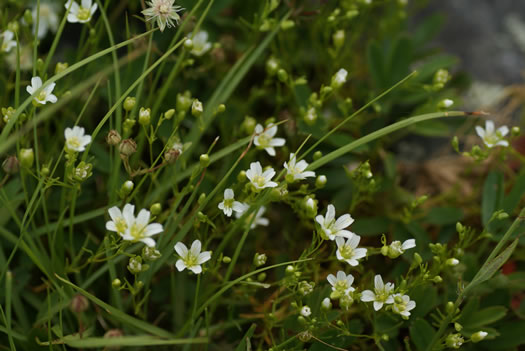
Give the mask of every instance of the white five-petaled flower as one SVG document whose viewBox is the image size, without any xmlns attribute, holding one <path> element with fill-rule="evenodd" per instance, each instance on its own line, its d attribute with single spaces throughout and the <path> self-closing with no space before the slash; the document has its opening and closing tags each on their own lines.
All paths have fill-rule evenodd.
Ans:
<svg viewBox="0 0 525 351">
<path fill-rule="evenodd" d="M 509 145 L 508 141 L 503 138 L 507 135 L 509 131 L 508 126 L 502 126 L 495 131 L 495 126 L 493 121 L 487 120 L 485 125 L 485 129 L 479 126 L 475 128 L 478 135 L 481 138 L 485 145 L 489 148 L 500 145 L 503 146 L 508 147 Z"/>
<path fill-rule="evenodd" d="M 238 201 L 235 201 L 234 196 L 234 191 L 229 188 L 224 190 L 224 200 L 220 203 L 218 204 L 218 208 L 223 211 L 225 215 L 229 217 L 231 216 L 233 211 L 240 213 L 244 212 L 244 208 L 243 204 Z"/>
<path fill-rule="evenodd" d="M 7 52 L 5 53 L 9 52 L 12 48 L 16 46 L 16 41 L 12 39 L 14 38 L 14 34 L 11 30 L 7 30 L 0 34 L 1 44 L 0 51 Z"/>
<path fill-rule="evenodd" d="M 269 225 L 269 220 L 266 218 L 262 217 L 266 210 L 265 206 L 261 206 L 257 211 L 254 218 L 250 228 L 253 229 L 258 225 L 267 226 Z M 241 211 L 236 211 L 235 216 L 236 214 L 236 218 L 240 218 L 249 208 L 251 206 L 247 205 L 249 204 L 241 203 Z M 252 220 L 253 214 L 251 214 L 251 215 L 247 217 L 246 222 L 248 223 Z"/>
<path fill-rule="evenodd" d="M 155 240 L 150 237 L 163 231 L 163 226 L 158 223 L 149 223 L 150 217 L 150 212 L 143 208 L 138 214 L 136 218 L 134 215 L 134 205 L 126 204 L 122 211 L 117 207 L 115 206 L 108 210 L 111 220 L 106 223 L 106 229 L 115 232 L 121 236 L 123 240 L 134 242 L 142 242 L 150 247 L 155 247 Z"/>
<path fill-rule="evenodd" d="M 81 6 L 76 1 L 68 0 L 65 5 L 65 8 L 70 10 L 69 11 L 67 19 L 69 23 L 86 23 L 90 21 L 93 15 L 99 6 L 91 0 L 81 0 Z"/>
<path fill-rule="evenodd" d="M 387 251 L 387 256 L 393 259 L 397 258 L 405 252 L 405 250 L 410 249 L 415 247 L 416 245 L 415 239 L 408 239 L 402 243 L 399 241 L 394 241 L 388 246 Z"/>
<path fill-rule="evenodd" d="M 267 153 L 271 156 L 275 156 L 276 154 L 274 147 L 279 147 L 285 145 L 285 139 L 281 138 L 274 138 L 277 132 L 277 126 L 273 125 L 268 125 L 266 131 L 261 124 L 257 124 L 255 128 L 255 132 L 254 143 L 257 147 L 261 149 L 265 149 Z"/>
<path fill-rule="evenodd" d="M 195 240 L 192 244 L 189 251 L 184 243 L 180 242 L 177 243 L 174 248 L 177 253 L 180 257 L 176 264 L 178 271 L 182 271 L 187 268 L 196 274 L 200 274 L 202 271 L 201 265 L 207 261 L 211 259 L 211 252 L 207 251 L 201 252 L 201 243 L 199 240 Z"/>
<path fill-rule="evenodd" d="M 410 310 L 415 309 L 416 305 L 415 301 L 410 300 L 410 297 L 407 295 L 395 294 L 393 295 L 394 301 L 392 308 L 392 309 L 395 313 L 400 314 L 403 318 L 404 319 L 408 319 L 410 315 Z"/>
<path fill-rule="evenodd" d="M 34 96 L 34 102 L 38 104 L 45 104 L 48 102 L 55 103 L 57 102 L 57 98 L 52 92 L 56 84 L 54 83 L 50 83 L 43 88 L 39 93 L 39 94 Z M 40 77 L 36 76 L 31 79 L 31 85 L 27 86 L 26 90 L 30 95 L 34 95 L 35 92 L 43 85 L 42 81 Z"/>
<path fill-rule="evenodd" d="M 38 28 L 37 35 L 40 40 L 45 37 L 49 29 L 54 33 L 56 32 L 59 24 L 58 11 L 54 4 L 52 3 L 41 1 L 40 4 L 38 14 Z M 37 21 L 37 6 L 32 7 L 32 14 L 33 30 L 35 30 Z"/>
<path fill-rule="evenodd" d="M 335 220 L 335 207 L 329 203 L 325 217 L 321 215 L 316 216 L 316 221 L 321 227 L 321 236 L 325 239 L 334 240 L 338 236 L 349 238 L 354 234 L 351 232 L 343 229 L 353 224 L 354 220 L 348 213 L 344 215 Z"/>
<path fill-rule="evenodd" d="M 336 275 L 330 274 L 327 277 L 328 282 L 332 285 L 332 291 L 338 295 L 333 297 L 339 297 L 347 294 L 356 290 L 351 286 L 354 280 L 352 273 L 347 275 L 342 271 L 338 271 Z"/>
<path fill-rule="evenodd" d="M 208 40 L 208 34 L 206 31 L 202 30 L 196 33 L 195 33 L 192 39 L 193 46 L 191 51 L 190 51 L 193 55 L 197 56 L 201 56 L 203 55 L 211 49 L 212 45 Z M 191 34 L 189 34 L 188 37 L 191 37 Z"/>
<path fill-rule="evenodd" d="M 302 307 L 300 311 L 300 314 L 305 317 L 309 317 L 311 314 L 311 310 L 309 306 L 306 305 Z"/>
<path fill-rule="evenodd" d="M 64 133 L 66 141 L 65 144 L 66 149 L 71 151 L 80 152 L 84 151 L 86 146 L 91 142 L 91 135 L 85 135 L 85 131 L 83 127 L 75 126 L 72 128 L 66 128 Z"/>
<path fill-rule="evenodd" d="M 289 182 L 292 182 L 296 180 L 302 180 L 308 177 L 315 177 L 315 172 L 311 171 L 304 171 L 308 167 L 308 163 L 304 160 L 296 162 L 296 155 L 291 152 L 289 161 L 284 163 L 284 166 L 287 170 L 286 180 Z"/>
<path fill-rule="evenodd" d="M 358 260 L 366 256 L 367 252 L 367 248 L 357 248 L 361 237 L 355 234 L 348 238 L 345 243 L 345 239 L 343 237 L 339 236 L 335 238 L 337 246 L 336 256 L 338 260 L 345 261 L 352 266 L 356 266 L 359 264 Z"/>
<path fill-rule="evenodd" d="M 332 85 L 334 88 L 338 88 L 340 87 L 346 82 L 348 73 L 345 69 L 341 68 L 336 73 L 332 78 Z"/>
<path fill-rule="evenodd" d="M 263 172 L 261 165 L 259 161 L 250 163 L 250 169 L 246 171 L 246 176 L 250 181 L 257 191 L 267 188 L 276 187 L 278 184 L 270 180 L 274 176 L 276 172 L 271 167 Z"/>
<path fill-rule="evenodd" d="M 367 302 L 374 301 L 373 306 L 376 311 L 380 310 L 384 304 L 390 304 L 394 303 L 394 298 L 391 292 L 394 288 L 394 284 L 390 283 L 384 284 L 381 276 L 376 274 L 374 281 L 374 291 L 368 290 L 363 291 L 361 297 L 362 302 Z"/>
<path fill-rule="evenodd" d="M 156 20 L 158 26 L 162 33 L 167 25 L 168 28 L 174 27 L 179 22 L 180 18 L 178 12 L 183 10 L 183 8 L 174 4 L 175 0 L 152 0 L 146 3 L 150 7 L 141 12 L 146 18 L 147 21 L 153 20 L 154 21 Z"/>
</svg>

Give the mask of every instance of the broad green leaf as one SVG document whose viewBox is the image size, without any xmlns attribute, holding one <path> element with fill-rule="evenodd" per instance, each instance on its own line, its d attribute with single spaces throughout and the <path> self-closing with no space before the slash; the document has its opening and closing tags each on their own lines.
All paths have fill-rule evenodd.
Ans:
<svg viewBox="0 0 525 351">
<path fill-rule="evenodd" d="M 433 207 L 429 212 L 427 216 L 427 220 L 430 224 L 441 225 L 454 224 L 457 222 L 462 220 L 464 216 L 463 212 L 461 208 L 451 207 Z"/>
<path fill-rule="evenodd" d="M 68 335 L 60 339 L 49 342 L 41 342 L 40 345 L 59 344 L 64 344 L 74 348 L 96 348 L 105 347 L 128 346 L 145 346 L 168 345 L 197 344 L 207 343 L 209 339 L 205 337 L 182 339 L 174 339 L 164 340 L 149 335 L 131 336 L 123 336 L 116 338 L 93 337 L 81 338 L 77 335 Z"/>
<path fill-rule="evenodd" d="M 482 344 L 486 350 L 510 350 L 517 347 L 525 345 L 525 320 L 519 320 L 517 321 L 511 321 L 501 324 L 498 330 L 500 335 L 497 339 L 484 341 Z"/>
<path fill-rule="evenodd" d="M 364 236 L 368 236 L 379 235 L 388 231 L 390 224 L 390 220 L 386 217 L 370 217 L 366 218 L 362 218 L 356 219 L 351 228 L 356 234 Z"/>
<path fill-rule="evenodd" d="M 416 349 L 420 351 L 424 351 L 429 344 L 433 337 L 435 333 L 434 329 L 425 319 L 419 318 L 412 323 L 409 329 L 410 335 L 412 342 L 416 345 Z"/>
<path fill-rule="evenodd" d="M 525 198 L 525 172 L 516 178 L 514 185 L 510 191 L 507 196 L 504 197 L 501 208 L 508 213 L 512 213 L 523 199 Z"/>
<path fill-rule="evenodd" d="M 464 319 L 462 318 L 460 323 L 467 328 L 473 329 L 481 327 L 495 322 L 505 317 L 507 312 L 507 308 L 500 306 L 493 306 L 476 311 L 466 318 Z"/>
<path fill-rule="evenodd" d="M 503 174 L 498 171 L 491 171 L 488 175 L 486 179 L 483 187 L 482 204 L 482 224 L 486 226 L 491 217 L 494 212 L 499 209 L 501 202 L 503 194 Z"/>
<path fill-rule="evenodd" d="M 367 54 L 368 68 L 376 87 L 381 88 L 385 87 L 386 83 L 385 76 L 385 70 L 383 53 L 381 49 L 379 44 L 375 41 L 371 41 L 367 49 Z"/>
</svg>

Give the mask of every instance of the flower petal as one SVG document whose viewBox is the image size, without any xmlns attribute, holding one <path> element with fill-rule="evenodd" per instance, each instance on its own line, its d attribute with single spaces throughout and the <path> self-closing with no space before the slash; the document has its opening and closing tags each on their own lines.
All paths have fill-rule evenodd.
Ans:
<svg viewBox="0 0 525 351">
<path fill-rule="evenodd" d="M 376 275 L 374 279 L 374 285 L 376 290 L 383 290 L 384 288 L 384 284 L 381 275 Z"/>
<path fill-rule="evenodd" d="M 364 290 L 361 294 L 361 301 L 366 302 L 374 301 L 375 299 L 375 293 L 370 290 Z"/>
<path fill-rule="evenodd" d="M 175 250 L 180 257 L 183 258 L 187 257 L 188 253 L 188 250 L 185 244 L 181 242 L 178 242 L 174 247 Z"/>
<path fill-rule="evenodd" d="M 176 263 L 176 267 L 178 270 L 179 271 L 183 271 L 186 267 L 186 266 L 183 260 L 181 259 L 179 259 Z"/>
</svg>

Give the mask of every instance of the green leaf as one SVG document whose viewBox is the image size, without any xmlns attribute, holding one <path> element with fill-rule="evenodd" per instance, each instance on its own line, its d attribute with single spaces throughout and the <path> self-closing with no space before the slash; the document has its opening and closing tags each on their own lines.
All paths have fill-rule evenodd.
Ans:
<svg viewBox="0 0 525 351">
<path fill-rule="evenodd" d="M 504 197 L 501 208 L 508 213 L 512 213 L 516 208 L 519 204 L 521 200 L 525 198 L 525 173 L 517 177 L 515 181 L 514 185 L 508 195 Z"/>
<path fill-rule="evenodd" d="M 505 317 L 507 312 L 507 308 L 500 306 L 492 306 L 481 310 L 478 310 L 473 313 L 466 319 L 461 319 L 460 323 L 466 328 L 475 329 L 495 322 Z"/>
<path fill-rule="evenodd" d="M 352 226 L 352 231 L 354 231 L 358 234 L 364 236 L 369 236 L 378 235 L 387 232 L 389 229 L 390 224 L 390 220 L 386 217 L 381 217 L 372 217 L 356 219 Z"/>
<path fill-rule="evenodd" d="M 388 81 L 388 86 L 403 78 L 410 70 L 410 65 L 412 61 L 413 46 L 411 40 L 405 37 L 400 37 L 395 40 L 390 53 L 390 57 L 388 69 L 387 73 L 389 78 Z"/>
<path fill-rule="evenodd" d="M 504 263 L 506 262 L 513 252 L 517 245 L 520 239 L 515 239 L 507 248 L 492 260 L 485 263 L 473 280 L 469 285 L 469 287 L 473 287 L 489 279 L 493 276 L 495 272 L 499 270 Z"/>
<path fill-rule="evenodd" d="M 500 336 L 494 340 L 489 340 L 481 342 L 485 349 L 490 350 L 508 350 L 525 344 L 525 319 L 520 321 L 510 321 L 503 324 L 498 328 L 499 333 L 500 331 Z"/>
<path fill-rule="evenodd" d="M 464 216 L 463 212 L 461 208 L 451 207 L 434 207 L 428 212 L 427 219 L 428 223 L 436 225 L 441 225 L 454 224 L 457 222 L 462 220 Z"/>
<path fill-rule="evenodd" d="M 251 350 L 251 345 L 249 348 L 250 343 L 249 339 L 252 337 L 257 326 L 256 324 L 252 324 L 242 339 L 242 340 L 236 348 L 235 351 L 246 351 Z"/>
<path fill-rule="evenodd" d="M 382 88 L 386 86 L 385 81 L 385 70 L 383 54 L 381 49 L 377 41 L 371 41 L 367 49 L 367 55 L 368 67 L 373 80 L 377 88 Z"/>
<path fill-rule="evenodd" d="M 483 225 L 487 225 L 492 215 L 495 211 L 499 209 L 501 202 L 503 194 L 503 174 L 498 171 L 491 171 L 488 175 L 486 179 L 483 187 L 482 204 L 482 221 Z"/>
<path fill-rule="evenodd" d="M 116 338 L 92 337 L 80 338 L 78 334 L 74 335 L 68 335 L 60 339 L 52 341 L 51 344 L 65 344 L 74 348 L 97 348 L 104 347 L 127 346 L 144 346 L 167 345 L 195 344 L 200 343 L 208 343 L 208 338 L 204 337 L 196 338 L 163 340 L 149 335 L 131 336 L 123 336 Z M 49 345 L 50 342 L 40 342 L 41 345 Z"/>
<path fill-rule="evenodd" d="M 424 351 L 431 341 L 435 333 L 434 329 L 425 319 L 417 318 L 412 324 L 409 329 L 410 335 L 412 342 L 416 345 L 416 349 L 420 351 Z"/>
</svg>

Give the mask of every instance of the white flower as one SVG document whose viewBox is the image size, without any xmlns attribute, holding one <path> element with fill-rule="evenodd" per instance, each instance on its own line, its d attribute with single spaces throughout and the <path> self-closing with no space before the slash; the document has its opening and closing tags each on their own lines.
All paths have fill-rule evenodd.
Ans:
<svg viewBox="0 0 525 351">
<path fill-rule="evenodd" d="M 455 266 L 459 264 L 459 260 L 455 258 L 451 258 L 447 259 L 445 263 L 449 266 Z"/>
<path fill-rule="evenodd" d="M 349 292 L 353 292 L 355 289 L 351 286 L 354 280 L 352 273 L 347 275 L 342 271 L 338 271 L 336 276 L 330 273 L 327 277 L 328 282 L 332 285 L 332 291 L 337 293 L 340 296 L 348 294 Z"/>
<path fill-rule="evenodd" d="M 392 309 L 395 313 L 400 314 L 403 318 L 404 319 L 408 319 L 410 315 L 410 310 L 415 309 L 416 305 L 415 301 L 410 300 L 410 297 L 407 295 L 395 294 L 393 295 L 394 301 L 392 308 Z"/>
<path fill-rule="evenodd" d="M 198 240 L 196 240 L 192 243 L 190 251 L 183 242 L 178 242 L 174 248 L 177 253 L 180 257 L 176 264 L 178 271 L 182 271 L 187 268 L 196 274 L 200 274 L 202 271 L 201 265 L 207 261 L 211 259 L 211 251 L 206 251 L 201 253 L 201 242 Z"/>
<path fill-rule="evenodd" d="M 138 213 L 137 217 L 134 216 L 134 205 L 126 204 L 121 212 L 119 208 L 115 206 L 109 209 L 108 212 L 112 220 L 106 223 L 106 230 L 117 232 L 121 236 L 123 240 L 134 242 L 142 242 L 150 247 L 155 247 L 155 240 L 150 237 L 163 231 L 163 226 L 158 223 L 149 223 L 150 217 L 150 211 L 143 209 Z"/>
<path fill-rule="evenodd" d="M 191 52 L 193 55 L 197 56 L 201 56 L 203 55 L 211 49 L 212 45 L 208 40 L 208 33 L 205 31 L 200 31 L 194 34 L 192 41 L 193 45 Z M 191 33 L 187 36 L 191 38 Z"/>
<path fill-rule="evenodd" d="M 476 343 L 482 341 L 488 334 L 487 332 L 483 331 L 479 331 L 471 335 L 471 338 L 472 342 Z"/>
<path fill-rule="evenodd" d="M 245 210 L 243 204 L 238 201 L 234 201 L 234 193 L 232 189 L 229 188 L 224 190 L 224 200 L 220 203 L 218 204 L 218 208 L 223 211 L 225 215 L 229 217 L 231 216 L 233 211 L 241 213 Z"/>
<path fill-rule="evenodd" d="M 321 236 L 325 239 L 334 240 L 338 236 L 349 238 L 353 235 L 353 233 L 344 229 L 352 224 L 355 220 L 348 214 L 344 215 L 335 220 L 335 208 L 332 204 L 328 205 L 326 216 L 319 215 L 315 218 L 321 227 Z"/>
<path fill-rule="evenodd" d="M 258 161 L 250 163 L 250 169 L 246 171 L 246 175 L 257 191 L 259 191 L 265 188 L 272 187 L 276 187 L 278 184 L 270 180 L 276 173 L 273 168 L 269 168 L 263 172 L 261 165 Z"/>
<path fill-rule="evenodd" d="M 284 166 L 287 170 L 286 180 L 290 182 L 297 180 L 302 180 L 308 177 L 315 177 L 315 172 L 311 171 L 304 171 L 308 167 L 308 163 L 304 160 L 296 162 L 296 155 L 291 152 L 289 161 L 284 163 Z"/>
<path fill-rule="evenodd" d="M 257 124 L 255 128 L 255 132 L 254 143 L 257 147 L 261 149 L 265 149 L 267 153 L 271 156 L 275 156 L 276 154 L 274 147 L 279 147 L 285 145 L 285 139 L 281 138 L 273 138 L 277 132 L 277 126 L 273 125 L 269 125 L 265 131 L 264 128 L 261 124 Z"/>
<path fill-rule="evenodd" d="M 175 0 L 152 0 L 146 3 L 150 7 L 141 12 L 146 18 L 147 21 L 153 20 L 154 21 L 156 20 L 158 26 L 162 33 L 167 25 L 168 28 L 174 27 L 176 22 L 178 24 L 180 17 L 177 12 L 182 11 L 183 8 L 174 4 Z"/>
<path fill-rule="evenodd" d="M 375 286 L 374 291 L 368 290 L 363 291 L 360 299 L 364 302 L 368 302 L 373 301 L 374 309 L 377 311 L 381 309 L 384 304 L 390 304 L 394 303 L 394 299 L 391 292 L 394 288 L 394 284 L 390 283 L 384 284 L 381 276 L 376 274 L 374 281 Z"/>
<path fill-rule="evenodd" d="M 305 317 L 309 317 L 311 314 L 311 310 L 309 306 L 306 305 L 302 307 L 300 311 L 300 314 Z"/>
<path fill-rule="evenodd" d="M 336 89 L 339 88 L 346 82 L 348 73 L 345 69 L 341 68 L 336 73 L 332 78 L 332 84 L 331 82 L 332 87 Z"/>
<path fill-rule="evenodd" d="M 45 37 L 49 29 L 54 33 L 56 32 L 59 24 L 58 11 L 53 3 L 45 2 L 41 1 L 40 3 L 38 17 L 38 30 L 37 35 L 40 40 Z M 35 31 L 37 20 L 37 6 L 32 8 L 32 13 L 33 31 Z"/>
<path fill-rule="evenodd" d="M 266 210 L 265 206 L 261 206 L 255 215 L 255 219 L 253 221 L 251 225 L 251 229 L 254 229 L 257 225 L 268 226 L 270 221 L 266 218 L 262 217 Z M 236 218 L 240 218 L 249 208 L 251 206 L 247 205 L 249 204 L 241 203 L 241 211 L 236 211 L 235 216 L 236 214 Z M 249 223 L 253 216 L 253 212 L 251 215 L 246 218 L 246 222 Z"/>
<path fill-rule="evenodd" d="M 54 83 L 50 83 L 41 90 L 37 96 L 34 96 L 34 102 L 38 104 L 46 104 L 46 102 L 57 103 L 57 98 L 52 92 L 56 84 Z M 26 87 L 26 91 L 32 96 L 36 90 L 42 87 L 42 82 L 41 78 L 37 76 L 31 79 L 31 85 Z"/>
<path fill-rule="evenodd" d="M 450 99 L 443 99 L 438 103 L 438 107 L 443 108 L 447 108 L 451 107 L 454 103 L 454 101 Z"/>
<path fill-rule="evenodd" d="M 321 304 L 321 307 L 327 310 L 331 309 L 332 305 L 330 298 L 326 297 L 327 298 L 324 298 Z"/>
<path fill-rule="evenodd" d="M 91 142 L 91 135 L 85 135 L 84 128 L 76 126 L 72 128 L 66 128 L 64 133 L 66 141 L 65 144 L 66 149 L 72 151 L 80 152 L 84 151 L 86 146 Z"/>
<path fill-rule="evenodd" d="M 480 126 L 476 126 L 476 131 L 478 135 L 482 140 L 488 148 L 491 148 L 499 145 L 507 147 L 509 146 L 508 140 L 504 140 L 504 136 L 508 134 L 509 130 L 507 126 L 502 126 L 495 131 L 495 126 L 493 121 L 487 120 L 485 125 L 485 129 L 481 128 Z"/>
<path fill-rule="evenodd" d="M 71 23 L 86 23 L 90 21 L 93 15 L 97 9 L 98 5 L 91 0 L 81 0 L 81 6 L 76 1 L 68 0 L 65 5 L 66 10 L 69 9 L 68 18 L 67 16 L 67 21 Z"/>
<path fill-rule="evenodd" d="M 337 246 L 336 256 L 338 260 L 345 261 L 352 266 L 356 266 L 359 264 L 358 260 L 366 256 L 367 250 L 366 248 L 357 248 L 361 237 L 355 234 L 349 238 L 345 241 L 343 237 L 339 236 L 335 238 Z"/>
<path fill-rule="evenodd" d="M 385 255 L 389 257 L 389 258 L 394 259 L 398 257 L 403 254 L 405 250 L 413 248 L 416 246 L 415 239 L 408 239 L 402 243 L 399 241 L 394 241 L 388 246 L 386 250 L 384 250 L 387 254 Z"/>
<path fill-rule="evenodd" d="M 6 53 L 10 51 L 17 44 L 15 40 L 13 40 L 14 36 L 13 32 L 9 30 L 7 30 L 0 34 L 0 38 L 2 41 L 0 49 L 0 51 L 6 52 Z"/>
</svg>

